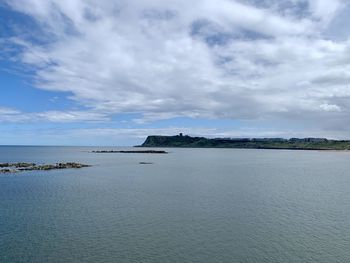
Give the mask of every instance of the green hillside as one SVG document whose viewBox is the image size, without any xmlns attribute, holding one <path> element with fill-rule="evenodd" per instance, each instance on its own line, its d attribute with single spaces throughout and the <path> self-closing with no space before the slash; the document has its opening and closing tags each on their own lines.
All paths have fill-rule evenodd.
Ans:
<svg viewBox="0 0 350 263">
<path fill-rule="evenodd" d="M 331 140 L 323 138 L 293 138 L 289 139 L 277 138 L 215 138 L 211 139 L 202 137 L 198 137 L 184 136 L 181 134 L 174 136 L 156 136 L 158 135 L 148 136 L 144 143 L 139 147 L 177 147 L 200 148 L 240 148 L 263 149 L 284 149 L 307 150 L 350 150 L 350 141 L 346 140 Z"/>
</svg>

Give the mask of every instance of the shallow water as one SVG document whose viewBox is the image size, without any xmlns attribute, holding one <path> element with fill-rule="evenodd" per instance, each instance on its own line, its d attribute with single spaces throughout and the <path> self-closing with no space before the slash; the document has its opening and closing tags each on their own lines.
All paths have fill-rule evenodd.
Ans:
<svg viewBox="0 0 350 263">
<path fill-rule="evenodd" d="M 93 154 L 88 151 L 107 148 L 62 147 L 0 147 L 0 162 L 25 162 L 50 163 L 71 161 L 92 164 L 94 167 L 75 170 L 39 171 L 26 172 L 14 175 L 0 174 L 0 262 L 328 262 L 350 262 L 350 153 L 340 152 L 216 149 L 166 149 L 171 152 L 167 155 L 149 154 Z M 140 165 L 139 162 L 152 162 L 152 165 Z"/>
</svg>

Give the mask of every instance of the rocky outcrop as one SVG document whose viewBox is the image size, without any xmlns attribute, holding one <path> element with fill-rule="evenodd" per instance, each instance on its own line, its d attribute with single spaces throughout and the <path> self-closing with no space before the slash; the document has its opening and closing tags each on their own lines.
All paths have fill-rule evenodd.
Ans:
<svg viewBox="0 0 350 263">
<path fill-rule="evenodd" d="M 78 169 L 86 167 L 90 167 L 91 165 L 82 164 L 73 162 L 68 162 L 66 163 L 46 164 L 42 164 L 38 165 L 34 163 L 0 163 L 0 173 L 14 173 L 24 171 L 44 171 L 62 169 Z"/>
<path fill-rule="evenodd" d="M 92 153 L 138 153 L 155 154 L 167 154 L 168 152 L 161 150 L 103 150 L 99 151 L 92 151 Z"/>
</svg>

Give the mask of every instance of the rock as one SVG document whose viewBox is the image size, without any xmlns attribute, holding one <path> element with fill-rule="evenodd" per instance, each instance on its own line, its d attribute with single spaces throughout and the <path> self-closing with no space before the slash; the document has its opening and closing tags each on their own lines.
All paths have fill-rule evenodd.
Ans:
<svg viewBox="0 0 350 263">
<path fill-rule="evenodd" d="M 4 168 L 5 169 L 0 169 L 0 173 L 7 173 L 23 171 L 45 171 L 59 169 L 78 169 L 86 167 L 90 167 L 91 165 L 82 164 L 73 162 L 67 162 L 69 163 L 64 163 L 48 164 L 38 165 L 34 163 L 4 163 L 0 164 L 0 168 Z M 8 168 L 12 167 L 15 169 L 10 169 Z"/>
<path fill-rule="evenodd" d="M 7 169 L 0 169 L 0 173 L 13 173 L 18 172 L 16 170 L 5 168 Z"/>
<path fill-rule="evenodd" d="M 32 167 L 36 165 L 37 164 L 31 163 L 26 163 L 20 162 L 22 163 L 17 163 L 13 165 L 14 167 L 19 168 L 23 168 Z"/>
<path fill-rule="evenodd" d="M 167 154 L 168 152 L 161 150 L 118 150 L 102 150 L 100 151 L 92 151 L 92 153 L 139 153 L 156 154 Z"/>
</svg>

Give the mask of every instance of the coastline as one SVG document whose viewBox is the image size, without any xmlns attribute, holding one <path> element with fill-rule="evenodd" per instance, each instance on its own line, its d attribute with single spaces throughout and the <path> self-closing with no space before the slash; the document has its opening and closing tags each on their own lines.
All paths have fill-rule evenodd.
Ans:
<svg viewBox="0 0 350 263">
<path fill-rule="evenodd" d="M 266 148 L 260 147 L 255 148 L 247 147 L 204 147 L 184 146 L 139 146 L 135 146 L 133 147 L 140 148 L 167 148 L 171 149 L 172 148 L 177 149 L 175 148 L 190 149 L 227 149 L 246 150 L 282 150 L 301 151 L 310 151 L 329 152 L 350 152 L 350 150 L 348 149 L 343 149 L 345 150 L 339 149 L 332 149 L 304 148 Z"/>
<path fill-rule="evenodd" d="M 144 143 L 135 147 L 156 148 L 221 148 L 244 149 L 260 149 L 283 150 L 294 150 L 317 151 L 350 151 L 350 140 L 335 140 L 323 138 L 292 138 L 288 139 L 280 138 L 215 138 L 193 137 L 180 134 L 181 135 L 169 136 L 164 136 L 156 135 L 148 136 L 144 142 Z"/>
</svg>

